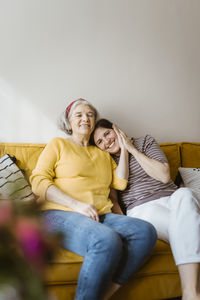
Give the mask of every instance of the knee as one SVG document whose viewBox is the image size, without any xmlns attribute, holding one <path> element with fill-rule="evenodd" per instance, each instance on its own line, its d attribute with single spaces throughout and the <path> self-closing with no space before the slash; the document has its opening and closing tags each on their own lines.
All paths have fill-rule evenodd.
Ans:
<svg viewBox="0 0 200 300">
<path fill-rule="evenodd" d="M 140 231 L 141 238 L 144 240 L 144 244 L 145 242 L 147 249 L 148 247 L 150 252 L 156 243 L 158 236 L 157 238 L 157 233 L 155 227 L 150 223 L 146 221 L 142 220 L 139 221 L 141 221 L 140 228 L 141 228 Z"/>
<path fill-rule="evenodd" d="M 137 245 L 142 248 L 146 248 L 147 252 L 151 251 L 155 244 L 157 240 L 157 234 L 156 230 L 152 224 L 148 222 L 141 219 L 135 218 L 131 218 L 127 217 L 128 220 L 129 218 L 129 226 L 127 226 L 127 234 L 129 238 L 129 240 L 133 242 L 134 243 L 136 242 Z"/>
<path fill-rule="evenodd" d="M 95 233 L 91 236 L 90 243 L 90 248 L 92 248 L 94 252 L 95 251 L 105 251 L 109 253 L 112 253 L 112 255 L 120 256 L 121 252 L 122 252 L 123 244 L 122 240 L 118 234 L 113 230 L 109 228 L 105 228 L 104 226 L 103 230 L 99 230 L 98 232 L 93 232 Z"/>
<path fill-rule="evenodd" d="M 175 195 L 177 199 L 179 197 L 182 198 L 188 198 L 188 199 L 193 197 L 192 190 L 190 188 L 186 187 L 182 187 L 178 189 L 173 193 L 174 197 Z"/>
<path fill-rule="evenodd" d="M 158 237 L 157 232 L 155 228 L 152 224 L 148 223 L 149 236 L 151 240 L 151 247 L 153 248 L 155 245 L 157 241 Z"/>
<path fill-rule="evenodd" d="M 184 187 L 183 188 L 179 188 L 176 192 L 173 193 L 172 198 L 172 203 L 171 201 L 172 208 L 176 208 L 180 210 L 181 206 L 190 208 L 191 207 L 196 207 L 198 206 L 198 202 L 193 194 L 192 190 L 190 188 Z"/>
</svg>

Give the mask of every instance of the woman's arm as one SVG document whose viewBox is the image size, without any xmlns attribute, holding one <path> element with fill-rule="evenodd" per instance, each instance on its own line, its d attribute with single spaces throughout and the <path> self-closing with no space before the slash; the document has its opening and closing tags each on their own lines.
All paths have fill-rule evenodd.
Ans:
<svg viewBox="0 0 200 300">
<path fill-rule="evenodd" d="M 128 180 L 129 173 L 128 160 L 128 152 L 125 148 L 124 146 L 122 149 L 121 147 L 121 151 L 118 165 L 116 169 L 116 173 L 119 178 L 122 178 Z"/>
<path fill-rule="evenodd" d="M 134 145 L 132 144 L 128 151 L 134 156 L 137 161 L 148 175 L 157 180 L 163 183 L 168 183 L 170 179 L 170 171 L 169 164 L 164 162 L 164 163 L 161 162 L 157 160 L 150 158 L 136 149 Z"/>
<path fill-rule="evenodd" d="M 155 159 L 150 158 L 138 150 L 136 148 L 130 139 L 120 130 L 119 130 L 125 147 L 129 153 L 131 153 L 140 165 L 148 175 L 155 179 L 164 183 L 165 183 L 169 182 L 170 178 L 170 171 L 169 164 L 165 162 L 161 162 Z"/>
<path fill-rule="evenodd" d="M 118 128 L 114 125 L 113 124 L 113 128 L 115 132 L 117 135 L 121 151 L 120 154 L 119 161 L 118 165 L 116 169 L 116 173 L 119 178 L 122 178 L 128 180 L 129 172 L 129 166 L 128 155 L 128 151 L 125 146 L 123 140 L 123 138 L 120 133 Z"/>
<path fill-rule="evenodd" d="M 123 215 L 123 213 L 120 206 L 118 202 L 118 198 L 117 191 L 115 189 L 111 188 L 109 197 L 111 200 L 113 204 L 112 211 L 113 213 Z"/>
<path fill-rule="evenodd" d="M 75 199 L 65 193 L 57 187 L 55 185 L 51 185 L 47 188 L 46 193 L 46 197 L 45 197 L 47 201 L 55 202 L 56 203 L 64 206 L 69 207 L 75 211 L 89 217 L 90 218 L 96 220 L 94 221 L 99 221 L 99 218 L 98 213 L 94 205 L 85 203 Z"/>
</svg>

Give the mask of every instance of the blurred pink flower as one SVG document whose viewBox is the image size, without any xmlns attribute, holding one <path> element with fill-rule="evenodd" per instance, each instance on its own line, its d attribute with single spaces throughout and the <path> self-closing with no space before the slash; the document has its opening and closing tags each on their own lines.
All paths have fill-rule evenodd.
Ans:
<svg viewBox="0 0 200 300">
<path fill-rule="evenodd" d="M 36 220 L 24 217 L 21 217 L 16 221 L 15 232 L 21 248 L 24 255 L 27 259 L 38 267 L 41 268 L 43 267 L 43 259 L 45 251 L 45 244 L 44 244 L 40 226 L 41 224 L 37 221 Z"/>
<path fill-rule="evenodd" d="M 46 270 L 46 265 L 54 254 L 60 242 L 62 237 L 59 235 L 52 234 L 48 231 L 39 214 L 39 207 L 34 204 L 27 204 L 20 201 L 16 201 L 1 199 L 0 202 L 0 287 L 0 300 L 3 298 L 11 300 L 11 297 L 22 300 L 33 299 L 47 300 L 47 294 L 43 284 Z M 13 291 L 6 289 L 2 291 L 2 287 L 8 287 L 13 285 Z M 8 293 L 12 291 L 12 295 Z"/>
</svg>

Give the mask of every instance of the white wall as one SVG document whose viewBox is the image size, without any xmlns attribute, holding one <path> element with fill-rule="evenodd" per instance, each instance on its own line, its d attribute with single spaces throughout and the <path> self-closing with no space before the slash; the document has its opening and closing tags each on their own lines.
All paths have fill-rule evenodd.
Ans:
<svg viewBox="0 0 200 300">
<path fill-rule="evenodd" d="M 57 117 L 69 102 L 79 97 L 86 98 L 94 104 L 103 116 L 111 119 L 130 135 L 139 136 L 149 132 L 160 142 L 195 141 L 200 143 L 200 36 L 199 32 L 200 24 L 200 0 L 0 0 L 0 142 L 46 142 L 52 137 L 60 134 L 56 126 Z"/>
</svg>

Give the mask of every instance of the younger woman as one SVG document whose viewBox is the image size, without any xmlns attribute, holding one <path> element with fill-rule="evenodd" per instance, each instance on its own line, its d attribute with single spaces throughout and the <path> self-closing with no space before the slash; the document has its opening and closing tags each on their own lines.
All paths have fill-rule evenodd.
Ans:
<svg viewBox="0 0 200 300">
<path fill-rule="evenodd" d="M 177 188 L 170 178 L 170 172 L 169 165 L 165 156 L 153 137 L 147 135 L 140 138 L 130 139 L 120 130 L 109 121 L 105 119 L 101 119 L 97 123 L 94 131 L 91 137 L 91 142 L 96 144 L 97 147 L 113 156 L 118 164 L 122 148 L 121 145 L 126 148 L 129 153 L 129 162 L 126 166 L 129 171 L 129 176 L 127 188 L 120 193 L 120 200 L 125 207 L 127 216 L 139 218 L 147 221 L 153 224 L 157 231 L 159 239 L 169 242 L 179 271 L 182 285 L 182 300 L 200 300 L 199 282 L 200 258 L 200 223 L 199 206 L 198 202 L 194 197 L 190 189 L 186 188 Z"/>
</svg>

